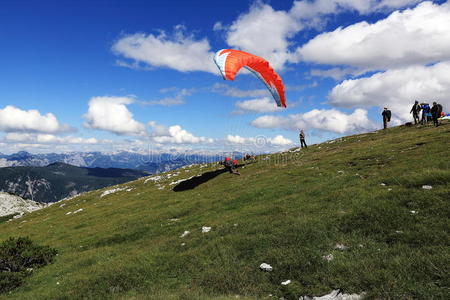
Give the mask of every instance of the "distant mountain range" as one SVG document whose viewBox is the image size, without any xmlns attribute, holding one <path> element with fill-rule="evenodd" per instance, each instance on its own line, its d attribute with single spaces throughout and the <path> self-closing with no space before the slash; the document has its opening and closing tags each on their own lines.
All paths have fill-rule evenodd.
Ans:
<svg viewBox="0 0 450 300">
<path fill-rule="evenodd" d="M 5 192 L 19 196 L 23 198 L 42 203 L 54 202 L 64 198 L 88 191 L 102 188 L 108 186 L 126 182 L 145 176 L 150 175 L 146 171 L 112 168 L 90 168 L 73 166 L 65 163 L 58 162 L 42 167 L 27 166 L 9 167 L 0 168 L 0 192 Z"/>
<path fill-rule="evenodd" d="M 215 156 L 192 154 L 193 155 L 169 154 L 148 155 L 130 152 L 107 153 L 97 152 L 74 152 L 59 154 L 54 153 L 40 154 L 33 154 L 23 151 L 8 155 L 0 153 L 0 167 L 27 166 L 46 166 L 56 162 L 60 162 L 80 167 L 98 168 L 120 168 L 133 169 L 147 171 L 153 174 L 172 170 L 189 164 L 211 162 L 219 159 L 220 156 Z"/>
</svg>

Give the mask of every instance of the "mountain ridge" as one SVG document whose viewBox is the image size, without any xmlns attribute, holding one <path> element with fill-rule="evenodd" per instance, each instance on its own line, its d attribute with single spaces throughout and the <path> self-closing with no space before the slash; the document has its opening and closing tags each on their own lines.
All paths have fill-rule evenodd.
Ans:
<svg viewBox="0 0 450 300">
<path fill-rule="evenodd" d="M 148 154 L 122 151 L 113 153 L 93 152 L 79 152 L 57 153 L 33 154 L 23 151 L 7 155 L 0 155 L 0 167 L 27 166 L 45 166 L 55 162 L 61 162 L 80 167 L 86 167 L 95 168 L 93 167 L 107 168 L 111 167 L 116 168 L 133 169 L 157 173 L 169 171 L 190 164 L 212 162 L 217 160 L 224 155 L 219 153 L 214 155 L 207 155 L 192 153 L 160 153 L 156 154 L 146 153 Z M 243 157 L 242 153 L 236 152 L 235 157 Z"/>
<path fill-rule="evenodd" d="M 42 203 L 56 202 L 64 198 L 92 190 L 133 180 L 144 176 L 148 176 L 149 172 L 128 169 L 112 168 L 95 168 L 79 167 L 61 162 L 55 162 L 43 167 L 24 167 L 26 166 L 0 168 L 0 191 L 7 192 L 21 197 L 30 200 Z"/>
</svg>

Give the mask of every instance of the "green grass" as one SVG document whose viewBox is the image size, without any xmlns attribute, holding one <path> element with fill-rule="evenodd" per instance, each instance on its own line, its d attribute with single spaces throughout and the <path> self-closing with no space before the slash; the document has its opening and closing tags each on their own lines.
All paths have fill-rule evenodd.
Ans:
<svg viewBox="0 0 450 300">
<path fill-rule="evenodd" d="M 5 222 L 6 222 L 11 219 L 15 216 L 19 214 L 17 213 L 12 214 L 3 216 L 0 216 L 0 223 Z"/>
<path fill-rule="evenodd" d="M 54 263 L 36 271 L 21 287 L 4 296 L 9 299 L 232 299 L 270 299 L 269 294 L 290 299 L 300 295 L 322 295 L 338 288 L 347 293 L 365 293 L 370 299 L 448 299 L 450 291 L 450 204 L 450 168 L 449 151 L 450 123 L 439 127 L 398 127 L 379 132 L 347 137 L 335 142 L 311 146 L 306 151 L 275 154 L 241 169 L 241 176 L 224 173 L 192 190 L 175 193 L 168 188 L 170 182 L 216 169 L 215 165 L 180 170 L 180 175 L 159 182 L 167 189 L 159 190 L 155 182 L 140 180 L 125 184 L 134 188 L 131 192 L 122 191 L 100 198 L 103 190 L 93 191 L 67 202 L 64 208 L 57 204 L 8 223 L 0 223 L 0 241 L 12 236 L 26 235 L 38 243 L 57 249 L 59 254 Z M 273 266 L 273 272 L 261 272 L 258 267 L 263 261 Z M 210 233 L 201 233 L 201 226 L 212 226 Z M 334 249 L 337 243 L 345 244 L 346 250 Z M 288 279 L 293 281 L 286 288 L 279 283 Z M 329 262 L 322 258 L 333 253 L 334 259 Z M 80 208 L 84 211 L 71 215 L 65 214 Z M 432 190 L 423 190 L 421 185 L 432 185 Z M 192 232 L 184 238 L 179 237 L 186 230 Z"/>
</svg>

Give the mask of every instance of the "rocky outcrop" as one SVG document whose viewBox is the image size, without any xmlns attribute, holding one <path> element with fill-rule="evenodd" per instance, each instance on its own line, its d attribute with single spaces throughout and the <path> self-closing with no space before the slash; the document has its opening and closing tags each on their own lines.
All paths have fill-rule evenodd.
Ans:
<svg viewBox="0 0 450 300">
<path fill-rule="evenodd" d="M 8 194 L 4 192 L 0 192 L 0 217 L 9 215 L 18 214 L 20 215 L 44 208 L 47 205 L 30 200 L 26 200 L 20 197 Z"/>
</svg>

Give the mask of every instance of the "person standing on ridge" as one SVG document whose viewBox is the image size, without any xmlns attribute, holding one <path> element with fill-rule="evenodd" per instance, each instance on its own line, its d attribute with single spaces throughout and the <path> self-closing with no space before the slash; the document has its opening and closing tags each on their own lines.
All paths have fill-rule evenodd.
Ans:
<svg viewBox="0 0 450 300">
<path fill-rule="evenodd" d="M 415 125 L 419 123 L 419 114 L 421 109 L 422 109 L 418 101 L 415 101 L 415 102 L 410 111 L 413 115 Z"/>
<path fill-rule="evenodd" d="M 306 149 L 307 147 L 307 145 L 305 141 L 305 134 L 303 130 L 301 130 L 299 134 L 300 142 L 301 144 L 301 148 L 303 148 L 303 144 Z"/>
<path fill-rule="evenodd" d="M 422 121 L 421 119 L 422 125 L 426 125 L 428 121 L 428 115 L 430 112 L 430 108 L 428 103 L 423 103 L 421 104 L 422 112 Z"/>
<path fill-rule="evenodd" d="M 383 119 L 383 128 L 386 129 L 387 127 L 387 123 L 390 122 L 391 118 L 391 111 L 386 107 L 384 107 L 384 109 L 382 113 Z"/>
<path fill-rule="evenodd" d="M 440 118 L 441 114 L 443 109 L 441 104 L 437 104 L 436 102 L 433 102 L 433 105 L 431 109 L 432 119 L 433 117 L 433 123 L 435 126 L 435 127 L 439 126 L 439 122 L 438 118 Z"/>
</svg>

